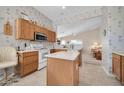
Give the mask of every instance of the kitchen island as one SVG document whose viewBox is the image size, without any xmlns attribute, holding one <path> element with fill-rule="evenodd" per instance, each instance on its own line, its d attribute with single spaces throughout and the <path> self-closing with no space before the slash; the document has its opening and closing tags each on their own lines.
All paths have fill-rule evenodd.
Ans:
<svg viewBox="0 0 124 93">
<path fill-rule="evenodd" d="M 79 54 L 81 54 L 77 51 L 60 51 L 62 52 L 51 53 L 53 54 L 46 55 L 47 59 L 47 85 L 53 86 L 60 85 L 58 86 L 63 86 L 70 85 L 70 86 L 74 85 L 78 85 L 79 83 Z"/>
<path fill-rule="evenodd" d="M 53 48 L 55 49 L 50 49 L 50 53 L 54 53 L 62 51 L 70 51 L 70 50 L 69 50 L 66 48 Z M 79 49 L 75 49 L 71 50 L 72 51 L 76 51 L 80 52 L 79 59 L 80 59 L 79 64 L 80 67 L 82 64 L 82 50 L 84 49 L 80 48 L 77 48 Z"/>
</svg>

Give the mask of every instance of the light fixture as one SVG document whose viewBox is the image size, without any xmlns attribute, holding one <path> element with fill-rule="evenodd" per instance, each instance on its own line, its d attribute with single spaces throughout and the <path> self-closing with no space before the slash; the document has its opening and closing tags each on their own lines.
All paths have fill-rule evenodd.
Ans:
<svg viewBox="0 0 124 93">
<path fill-rule="evenodd" d="M 62 9 L 66 9 L 66 6 L 62 6 Z"/>
</svg>

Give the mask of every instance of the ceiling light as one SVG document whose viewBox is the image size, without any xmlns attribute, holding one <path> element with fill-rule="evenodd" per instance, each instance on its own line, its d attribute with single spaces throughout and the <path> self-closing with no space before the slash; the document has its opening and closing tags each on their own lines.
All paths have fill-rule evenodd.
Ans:
<svg viewBox="0 0 124 93">
<path fill-rule="evenodd" d="M 62 9 L 66 9 L 66 6 L 62 6 Z"/>
</svg>

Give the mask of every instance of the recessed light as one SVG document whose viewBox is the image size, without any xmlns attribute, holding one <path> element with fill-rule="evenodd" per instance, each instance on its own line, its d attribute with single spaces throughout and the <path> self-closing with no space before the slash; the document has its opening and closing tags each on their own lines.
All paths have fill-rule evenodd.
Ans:
<svg viewBox="0 0 124 93">
<path fill-rule="evenodd" d="M 62 9 L 66 9 L 66 6 L 62 6 Z"/>
</svg>

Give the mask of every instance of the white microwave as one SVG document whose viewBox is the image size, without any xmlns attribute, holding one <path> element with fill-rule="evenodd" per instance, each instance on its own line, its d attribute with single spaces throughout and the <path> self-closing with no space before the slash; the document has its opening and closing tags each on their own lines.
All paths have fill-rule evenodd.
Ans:
<svg viewBox="0 0 124 93">
<path fill-rule="evenodd" d="M 47 41 L 47 36 L 44 34 L 39 32 L 35 32 L 34 39 L 36 41 Z"/>
</svg>

